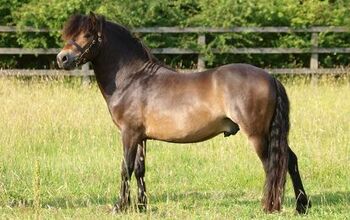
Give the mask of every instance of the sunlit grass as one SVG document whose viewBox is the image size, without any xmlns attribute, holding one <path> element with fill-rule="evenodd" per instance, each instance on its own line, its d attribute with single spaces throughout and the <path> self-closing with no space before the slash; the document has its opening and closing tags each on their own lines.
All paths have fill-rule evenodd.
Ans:
<svg viewBox="0 0 350 220">
<path fill-rule="evenodd" d="M 44 218 L 127 218 L 152 218 L 165 219 L 184 218 L 217 219 L 228 218 L 257 219 L 300 218 L 294 212 L 295 201 L 290 181 L 288 181 L 284 210 L 280 214 L 267 215 L 262 212 L 260 204 L 264 176 L 260 161 L 244 135 L 240 133 L 233 137 L 226 138 L 222 135 L 206 142 L 188 145 L 181 145 L 152 141 L 148 142 L 146 179 L 149 198 L 149 209 L 147 213 L 140 214 L 132 209 L 128 214 L 112 216 L 110 208 L 116 200 L 119 192 L 121 149 L 118 131 L 111 120 L 105 103 L 95 84 L 89 87 L 80 86 L 79 81 L 55 80 L 31 80 L 0 78 L 0 218 L 35 218 L 35 178 L 37 178 L 36 163 L 40 166 L 40 215 Z M 313 202 L 313 207 L 306 218 L 344 219 L 350 215 L 350 87 L 347 79 L 337 82 L 333 80 L 320 80 L 317 85 L 311 85 L 299 79 L 285 81 L 291 104 L 291 125 L 290 144 L 299 157 L 299 164 L 305 187 Z M 133 181 L 132 196 L 136 194 L 135 181 Z"/>
</svg>

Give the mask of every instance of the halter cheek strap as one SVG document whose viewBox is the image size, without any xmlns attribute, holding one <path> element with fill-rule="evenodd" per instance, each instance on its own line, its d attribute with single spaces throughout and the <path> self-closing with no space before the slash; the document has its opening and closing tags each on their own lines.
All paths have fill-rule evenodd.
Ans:
<svg viewBox="0 0 350 220">
<path fill-rule="evenodd" d="M 97 40 L 95 39 L 93 39 L 83 47 L 82 47 L 73 40 L 72 39 L 68 41 L 68 44 L 73 45 L 75 46 L 80 53 L 79 57 L 77 58 L 75 62 L 77 66 L 81 64 L 86 62 L 86 58 L 85 55 L 89 53 L 90 49 L 98 42 L 99 46 L 100 45 L 102 41 L 102 37 L 101 32 L 98 32 L 97 36 Z"/>
<path fill-rule="evenodd" d="M 73 45 L 77 48 L 80 53 L 83 53 L 84 52 L 84 48 L 83 48 L 78 44 L 74 41 L 73 40 L 69 40 L 68 43 L 68 44 Z"/>
</svg>

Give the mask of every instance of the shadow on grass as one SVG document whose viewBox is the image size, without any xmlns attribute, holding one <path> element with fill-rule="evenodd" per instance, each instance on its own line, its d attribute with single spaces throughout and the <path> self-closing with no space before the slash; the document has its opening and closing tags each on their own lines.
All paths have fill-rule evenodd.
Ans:
<svg viewBox="0 0 350 220">
<path fill-rule="evenodd" d="M 223 208 L 229 208 L 235 205 L 251 207 L 255 206 L 260 207 L 261 203 L 261 198 L 246 198 L 246 193 L 242 192 L 221 192 L 223 191 L 217 192 L 198 192 L 194 192 L 180 193 L 165 193 L 158 195 L 151 196 L 150 200 L 153 204 L 158 203 L 177 203 L 181 205 L 185 209 L 190 210 L 196 207 L 201 206 L 205 207 L 208 206 L 217 206 Z M 156 207 L 151 210 L 156 211 Z"/>
<path fill-rule="evenodd" d="M 350 204 L 350 192 L 338 191 L 336 192 L 327 192 L 314 195 L 312 195 L 310 196 L 312 204 L 318 206 L 329 205 Z"/>
<path fill-rule="evenodd" d="M 311 210 L 324 207 L 325 206 L 333 206 L 336 208 L 335 206 L 342 205 L 349 205 L 350 203 L 350 192 L 344 191 L 337 191 L 335 192 L 325 192 L 318 194 L 313 195 L 309 195 L 309 199 L 310 199 L 312 205 Z M 296 205 L 296 201 L 294 197 L 287 197 L 289 198 L 285 198 L 284 205 L 286 206 L 290 206 L 292 207 Z"/>
<path fill-rule="evenodd" d="M 261 207 L 261 199 L 260 197 L 249 199 L 251 198 L 244 198 L 247 197 L 244 192 L 227 193 L 223 192 L 190 192 L 186 193 L 170 193 L 162 194 L 158 196 L 151 197 L 151 201 L 153 200 L 154 203 L 158 203 L 175 202 L 184 204 L 184 208 L 191 208 L 191 204 L 201 204 L 204 206 L 211 203 L 211 204 L 216 203 L 216 205 L 225 208 L 232 207 L 232 205 L 237 205 L 251 207 L 255 206 L 257 207 Z M 326 206 L 349 205 L 350 203 L 350 192 L 342 191 L 338 191 L 334 192 L 326 192 L 310 196 L 313 208 L 318 207 Z M 296 201 L 294 197 L 286 197 L 283 205 L 286 207 L 294 208 L 296 204 Z"/>
<path fill-rule="evenodd" d="M 117 197 L 112 199 L 104 197 L 98 196 L 93 195 L 93 196 L 84 197 L 84 196 L 72 198 L 70 197 L 59 197 L 48 199 L 42 199 L 41 203 L 41 207 L 44 208 L 57 208 L 62 209 L 81 208 L 93 206 L 106 206 L 114 204 L 117 200 Z M 12 198 L 3 206 L 8 206 L 12 208 L 22 207 L 33 207 L 33 203 L 34 203 L 33 199 L 23 198 L 19 196 L 13 197 L 12 195 Z"/>
<path fill-rule="evenodd" d="M 176 193 L 167 193 L 151 195 L 149 198 L 149 202 L 153 205 L 152 211 L 157 211 L 156 204 L 159 203 L 166 203 L 171 202 L 180 203 L 183 208 L 188 209 L 192 209 L 194 204 L 204 206 L 216 204 L 216 206 L 224 208 L 232 207 L 232 205 L 236 205 L 254 207 L 252 206 L 261 207 L 261 198 L 246 198 L 248 197 L 245 192 L 198 192 Z M 82 196 L 82 198 L 72 198 L 66 197 L 54 198 L 49 200 L 45 199 L 42 202 L 42 208 L 58 208 L 62 209 L 81 208 L 95 206 L 103 206 L 107 209 L 106 207 L 111 206 L 117 201 L 117 197 L 113 198 L 109 198 L 98 196 L 90 196 L 86 197 Z M 334 206 L 344 204 L 350 205 L 350 192 L 339 191 L 335 192 L 326 192 L 310 196 L 313 207 Z M 8 205 L 11 207 L 28 207 L 33 206 L 33 201 L 22 198 L 13 198 Z M 295 207 L 295 197 L 286 197 L 284 201 L 284 206 L 289 207 Z M 135 196 L 131 199 L 135 201 Z"/>
</svg>

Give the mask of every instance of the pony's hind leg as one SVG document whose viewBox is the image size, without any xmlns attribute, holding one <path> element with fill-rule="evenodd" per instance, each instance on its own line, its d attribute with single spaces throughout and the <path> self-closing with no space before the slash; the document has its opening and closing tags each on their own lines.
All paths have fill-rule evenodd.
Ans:
<svg viewBox="0 0 350 220">
<path fill-rule="evenodd" d="M 267 168 L 268 150 L 268 144 L 267 139 L 265 135 L 257 135 L 249 137 L 249 141 L 251 142 L 254 147 L 255 150 L 263 165 L 265 171 L 266 173 L 268 166 Z"/>
<path fill-rule="evenodd" d="M 266 135 L 257 135 L 249 137 L 249 140 L 252 144 L 258 156 L 262 163 L 264 170 L 265 174 L 265 178 L 267 178 L 268 170 L 268 144 Z M 262 200 L 262 204 L 264 205 L 264 209 L 266 209 L 265 205 L 266 203 L 266 196 L 265 194 Z M 264 188 L 266 185 L 266 179 L 265 181 L 265 185 Z"/>
<path fill-rule="evenodd" d="M 296 199 L 296 209 L 299 214 L 305 214 L 310 207 L 311 209 L 311 203 L 307 196 L 303 186 L 299 172 L 298 165 L 297 157 L 293 151 L 288 147 L 288 154 L 289 158 L 288 161 L 288 171 L 291 177 L 294 190 Z M 266 136 L 253 136 L 248 139 L 253 145 L 263 165 L 266 177 L 267 179 L 268 169 L 268 144 Z M 262 202 L 266 211 L 267 206 L 265 208 L 266 202 L 266 195 L 266 191 Z M 266 182 L 265 185 L 266 188 Z"/>
<path fill-rule="evenodd" d="M 307 196 L 302 183 L 298 168 L 298 164 L 297 157 L 293 151 L 288 147 L 289 160 L 288 161 L 288 171 L 291 177 L 294 190 L 296 199 L 296 208 L 297 212 L 301 214 L 305 214 L 306 213 L 308 208 L 311 208 L 311 204 Z"/>
<path fill-rule="evenodd" d="M 138 146 L 134 169 L 135 175 L 137 181 L 138 189 L 138 201 L 137 208 L 141 211 L 145 210 L 147 205 L 146 186 L 144 179 L 145 173 L 145 166 L 146 146 L 146 140 L 142 141 L 142 146 L 140 143 Z"/>
<path fill-rule="evenodd" d="M 283 192 L 277 191 L 273 188 L 271 188 L 271 181 L 275 182 L 282 178 L 277 175 L 271 177 L 271 166 L 277 166 L 277 163 L 272 165 L 270 156 L 269 144 L 267 135 L 257 135 L 249 137 L 250 142 L 253 144 L 254 148 L 262 163 L 265 172 L 264 195 L 262 201 L 264 211 L 268 212 L 281 211 L 281 205 L 283 198 Z M 272 199 L 276 197 L 279 199 Z M 280 193 L 281 195 L 276 194 Z"/>
</svg>

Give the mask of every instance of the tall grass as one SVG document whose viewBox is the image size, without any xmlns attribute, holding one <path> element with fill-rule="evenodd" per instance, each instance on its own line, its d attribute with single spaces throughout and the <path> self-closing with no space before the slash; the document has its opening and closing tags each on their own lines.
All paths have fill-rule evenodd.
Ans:
<svg viewBox="0 0 350 220">
<path fill-rule="evenodd" d="M 34 201 L 32 202 L 34 203 L 33 206 L 35 214 L 35 218 L 38 219 L 40 218 L 41 201 L 40 194 L 41 194 L 40 189 L 40 164 L 38 160 L 36 160 L 35 163 L 34 175 L 33 186 Z"/>
<path fill-rule="evenodd" d="M 20 79 L 0 78 L 0 218 L 34 218 L 40 215 L 41 218 L 138 218 L 175 219 L 179 218 L 236 219 L 310 218 L 345 219 L 350 215 L 350 87 L 347 79 L 341 81 L 320 79 L 317 86 L 305 83 L 303 78 L 290 80 L 284 80 L 291 103 L 291 125 L 290 144 L 299 158 L 299 165 L 306 190 L 314 204 L 307 217 L 298 217 L 294 212 L 295 203 L 290 179 L 288 181 L 283 213 L 270 215 L 264 214 L 260 205 L 264 176 L 260 161 L 244 135 L 240 133 L 233 137 L 225 138 L 221 135 L 203 143 L 180 145 L 153 141 L 149 141 L 146 165 L 146 178 L 149 200 L 149 208 L 147 213 L 139 213 L 132 211 L 125 215 L 114 216 L 108 211 L 116 200 L 119 191 L 120 171 L 120 163 L 122 156 L 119 134 L 111 120 L 105 103 L 95 84 L 88 87 L 81 86 L 78 81 L 31 79 Z M 136 183 L 132 181 L 132 197 L 136 197 Z"/>
</svg>

